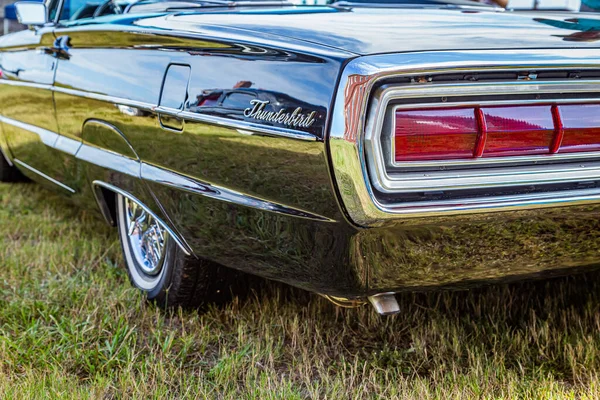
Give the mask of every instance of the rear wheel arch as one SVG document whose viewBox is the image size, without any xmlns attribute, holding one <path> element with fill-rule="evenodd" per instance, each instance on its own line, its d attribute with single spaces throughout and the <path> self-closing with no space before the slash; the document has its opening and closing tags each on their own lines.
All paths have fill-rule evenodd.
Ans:
<svg viewBox="0 0 600 400">
<path fill-rule="evenodd" d="M 123 192 L 116 193 L 117 212 L 117 225 L 127 271 L 132 284 L 146 293 L 147 298 L 162 307 L 196 307 L 209 303 L 220 303 L 230 299 L 232 292 L 232 285 L 239 284 L 238 273 L 215 263 L 199 258 L 188 252 L 172 230 L 145 206 L 132 197 L 126 197 Z"/>
<path fill-rule="evenodd" d="M 163 307 L 189 306 L 193 307 L 212 302 L 220 303 L 229 299 L 233 286 L 243 284 L 239 279 L 234 279 L 239 273 L 210 261 L 199 258 L 195 255 L 188 244 L 172 226 L 172 222 L 141 177 L 141 161 L 123 134 L 111 124 L 100 120 L 88 120 L 84 125 L 82 133 L 82 145 L 77 157 L 85 163 L 87 179 L 91 184 L 96 202 L 105 220 L 110 224 L 118 227 L 124 258 L 130 280 L 134 285 L 146 293 L 147 298 Z M 168 239 L 162 251 L 161 264 L 157 274 L 144 274 L 147 269 L 140 262 L 140 235 L 132 234 L 130 229 L 132 220 L 126 221 L 129 209 L 127 204 L 135 203 L 166 232 Z"/>
<path fill-rule="evenodd" d="M 158 215 L 147 205 L 135 196 L 127 191 L 120 188 L 112 184 L 99 180 L 94 180 L 92 184 L 97 202 L 101 212 L 107 222 L 115 227 L 118 222 L 118 210 L 117 197 L 120 195 L 140 205 L 150 215 L 159 222 L 159 223 L 169 234 L 180 249 L 187 255 L 194 255 L 190 247 L 180 236 L 177 232 L 173 229 Z"/>
</svg>

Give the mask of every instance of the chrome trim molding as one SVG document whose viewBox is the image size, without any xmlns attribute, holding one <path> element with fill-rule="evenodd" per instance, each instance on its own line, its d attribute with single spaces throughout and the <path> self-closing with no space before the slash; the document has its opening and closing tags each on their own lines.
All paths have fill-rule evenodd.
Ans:
<svg viewBox="0 0 600 400">
<path fill-rule="evenodd" d="M 374 123 L 367 126 L 364 137 L 366 163 L 373 178 L 372 183 L 381 193 L 403 193 L 510 186 L 559 183 L 596 180 L 600 179 L 600 152 L 543 154 L 532 156 L 495 157 L 439 161 L 407 162 L 399 163 L 394 160 L 394 137 L 392 132 L 390 139 L 383 139 L 384 131 L 383 121 L 388 113 L 392 123 L 390 129 L 394 133 L 395 119 L 393 115 L 397 109 L 411 109 L 423 107 L 424 104 L 399 105 L 390 108 L 389 104 L 393 99 L 404 98 L 404 89 L 389 89 L 375 95 L 374 106 L 368 111 Z M 576 99 L 568 101 L 557 99 L 550 99 L 542 101 L 497 101 L 426 104 L 427 108 L 455 106 L 484 106 L 506 104 L 533 104 L 558 102 L 562 104 L 575 103 L 600 103 L 600 99 Z M 525 81 L 513 87 L 519 94 L 527 93 L 567 91 L 567 86 L 562 82 L 555 86 L 553 82 L 530 83 Z M 600 81 L 587 81 L 573 85 L 584 92 L 600 92 Z M 540 161 L 563 161 L 577 164 L 535 165 Z M 452 171 L 439 169 L 446 166 L 463 166 L 472 168 Z M 507 167 L 509 163 L 527 162 L 534 165 Z M 389 167 L 404 168 L 402 172 L 390 173 Z M 387 154 L 383 147 L 383 140 L 387 140 L 390 146 Z M 437 170 L 419 171 L 422 167 L 437 167 Z M 497 94 L 493 87 L 488 87 L 486 94 Z M 440 85 L 443 92 L 455 85 Z M 596 162 L 583 162 L 579 160 L 596 158 Z M 483 166 L 496 168 L 484 170 L 476 168 Z M 459 90 L 456 96 L 468 94 L 462 90 Z M 494 86 L 486 82 L 483 86 Z M 451 97 L 450 93 L 443 96 Z M 431 86 L 428 91 L 433 91 Z"/>
<path fill-rule="evenodd" d="M 41 141 L 47 146 L 53 148 L 59 136 L 57 133 L 52 131 L 29 124 L 25 123 L 9 118 L 0 115 L 0 122 L 8 124 L 13 126 L 33 133 L 39 136 Z"/>
<path fill-rule="evenodd" d="M 285 215 L 325 222 L 335 222 L 327 217 L 303 210 L 252 196 L 233 190 L 199 181 L 193 178 L 144 162 L 142 162 L 141 171 L 141 178 L 147 181 L 156 183 L 183 191 L 219 200 L 224 202 L 241 205 L 247 207 L 263 210 Z"/>
<path fill-rule="evenodd" d="M 0 79 L 0 84 L 5 84 L 17 86 L 25 86 L 40 89 L 50 90 L 56 92 L 115 104 L 118 105 L 138 108 L 143 110 L 181 118 L 185 120 L 212 124 L 229 128 L 250 131 L 270 136 L 290 138 L 299 140 L 316 141 L 317 137 L 310 133 L 293 129 L 284 128 L 269 126 L 262 124 L 236 120 L 175 109 L 144 102 L 112 96 L 55 86 L 18 81 L 13 81 Z"/>
<path fill-rule="evenodd" d="M 316 141 L 317 137 L 311 133 L 291 129 L 275 127 L 270 127 L 256 123 L 235 120 L 203 114 L 194 113 L 187 111 L 182 111 L 161 107 L 157 111 L 186 120 L 207 123 L 222 126 L 229 128 L 250 131 L 270 136 L 274 136 L 307 141 Z"/>
<path fill-rule="evenodd" d="M 316 136 L 306 132 L 290 129 L 275 127 L 269 127 L 264 125 L 242 121 L 233 120 L 225 118 L 185 111 L 144 102 L 111 96 L 54 86 L 52 90 L 56 92 L 77 96 L 124 106 L 134 107 L 140 109 L 179 118 L 190 121 L 202 122 L 234 129 L 241 129 L 264 134 L 266 135 L 283 137 L 302 140 L 315 141 L 317 140 Z"/>
<path fill-rule="evenodd" d="M 537 105 L 547 105 L 556 103 L 560 105 L 593 103 L 600 104 L 600 98 L 562 99 L 558 98 L 534 100 L 483 101 L 434 103 L 416 103 L 397 105 L 392 108 L 388 108 L 389 102 L 397 98 L 410 98 L 403 89 L 389 88 L 378 94 L 374 94 L 377 98 L 377 103 L 382 102 L 377 110 L 369 110 L 376 113 L 374 129 L 378 129 L 378 134 L 373 131 L 367 133 L 369 141 L 379 140 L 381 136 L 383 119 L 388 112 L 393 115 L 396 110 L 407 110 L 421 108 L 476 107 L 522 105 L 528 106 Z M 589 153 L 566 153 L 544 154 L 528 156 L 495 157 L 434 161 L 421 161 L 397 162 L 391 152 L 388 158 L 390 166 L 401 168 L 478 165 L 505 164 L 527 161 L 534 161 L 561 160 L 590 158 L 590 156 L 600 156 L 599 152 Z M 549 93 L 560 91 L 579 92 L 583 93 L 588 92 L 600 93 L 600 80 L 590 81 L 577 81 L 572 91 L 566 84 L 554 82 L 518 82 L 517 86 L 513 86 L 513 93 L 497 92 L 492 84 L 486 83 L 482 85 L 490 86 L 486 95 L 508 94 Z M 441 94 L 446 97 L 478 94 L 457 90 L 457 94 Z M 454 90 L 456 85 L 450 85 L 440 84 L 440 92 L 450 91 Z M 391 132 L 395 132 L 395 118 L 392 119 Z M 391 148 L 394 149 L 394 136 L 391 135 Z M 439 95 L 430 94 L 429 97 L 439 97 Z M 430 87 L 427 89 L 436 89 L 436 87 Z"/>
<path fill-rule="evenodd" d="M 97 197 L 95 187 L 102 187 L 119 194 L 138 204 L 149 214 L 166 230 L 176 243 L 186 255 L 192 255 L 193 253 L 191 249 L 185 243 L 168 225 L 151 210 L 139 200 L 134 196 L 127 192 L 117 187 L 102 181 L 95 180 L 91 183 L 94 187 L 94 192 Z"/>
<path fill-rule="evenodd" d="M 52 86 L 52 91 L 79 97 L 111 103 L 118 105 L 133 107 L 147 111 L 153 111 L 156 107 L 156 105 L 150 103 L 139 101 L 123 98 L 78 90 L 76 89 L 72 89 L 56 86 Z"/>
<path fill-rule="evenodd" d="M 387 78 L 454 73 L 514 71 L 571 70 L 600 69 L 600 59 L 594 49 L 550 50 L 475 51 L 456 51 L 391 54 L 361 57 L 349 62 L 343 72 L 335 99 L 328 143 L 330 161 L 337 183 L 341 200 L 351 220 L 360 226 L 378 226 L 388 221 L 404 217 L 419 217 L 562 206 L 600 201 L 600 189 L 591 189 L 524 194 L 511 196 L 474 197 L 469 199 L 424 201 L 406 203 L 382 204 L 375 196 L 374 189 L 396 193 L 463 188 L 490 187 L 489 175 L 484 178 L 481 171 L 460 184 L 465 171 L 447 175 L 445 181 L 438 175 L 425 182 L 425 175 L 401 172 L 396 180 L 384 181 L 385 162 L 378 139 L 384 114 L 391 99 L 400 98 L 440 97 L 490 94 L 491 88 L 499 88 L 493 93 L 560 93 L 566 91 L 580 93 L 592 92 L 600 93 L 600 80 L 545 81 L 525 80 L 510 82 L 480 82 L 453 84 L 437 83 L 414 83 L 406 86 L 393 88 L 374 97 L 374 87 Z M 490 185 L 508 185 L 519 179 L 521 185 L 535 183 L 558 183 L 600 179 L 600 163 L 595 162 L 571 170 L 565 165 L 552 165 L 552 176 L 548 177 L 548 170 L 524 170 L 506 169 L 497 173 Z M 581 153 L 574 155 L 553 155 L 553 159 L 578 160 L 591 155 Z M 369 160 L 370 149 L 376 155 Z M 467 160 L 476 166 L 480 161 Z M 573 101 L 579 103 L 589 100 L 585 99 Z M 547 104 L 552 100 L 539 100 Z M 417 103 L 405 107 L 418 107 Z M 571 100 L 559 100 L 566 104 Z"/>
<path fill-rule="evenodd" d="M 105 197 L 102 191 L 102 187 L 97 185 L 93 185 L 93 191 L 94 197 L 102 215 L 104 218 L 106 223 L 111 226 L 116 226 L 116 222 L 112 215 Z"/>
<path fill-rule="evenodd" d="M 403 214 L 410 216 L 419 217 L 433 215 L 441 215 L 462 214 L 480 212 L 502 211 L 579 205 L 600 202 L 600 188 L 588 189 L 535 193 L 505 196 L 495 196 L 467 199 L 431 202 L 409 202 L 398 205 L 380 205 L 382 209 L 391 214 Z"/>
<path fill-rule="evenodd" d="M 32 172 L 54 184 L 74 194 L 76 191 L 68 186 L 56 180 L 36 169 L 16 158 L 13 161 L 17 164 L 26 169 Z"/>
<path fill-rule="evenodd" d="M 444 191 L 464 189 L 476 189 L 535 185 L 561 183 L 587 182 L 600 180 L 600 162 L 584 162 L 573 164 L 537 165 L 522 167 L 507 167 L 498 169 L 494 168 L 489 170 L 475 169 L 452 171 L 401 173 L 391 176 L 384 171 L 382 175 L 375 178 L 372 183 L 378 190 L 384 193 L 407 193 Z"/>
<path fill-rule="evenodd" d="M 47 84 L 43 84 L 31 82 L 13 80 L 5 79 L 0 79 L 0 84 L 10 85 L 11 86 L 15 86 L 28 87 L 38 89 L 52 90 L 52 86 Z"/>
</svg>

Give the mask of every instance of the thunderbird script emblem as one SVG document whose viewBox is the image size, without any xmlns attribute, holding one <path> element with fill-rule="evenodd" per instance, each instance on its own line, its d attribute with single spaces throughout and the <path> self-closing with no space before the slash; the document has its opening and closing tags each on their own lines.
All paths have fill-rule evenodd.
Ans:
<svg viewBox="0 0 600 400">
<path fill-rule="evenodd" d="M 287 112 L 285 108 L 283 108 L 276 112 L 274 111 L 265 111 L 266 106 L 269 104 L 269 101 L 263 101 L 256 99 L 250 101 L 251 107 L 244 109 L 244 117 L 270 122 L 278 123 L 292 127 L 309 128 L 315 121 L 316 112 L 314 111 L 310 113 L 303 113 L 303 109 L 300 107 L 296 108 L 293 112 Z"/>
</svg>

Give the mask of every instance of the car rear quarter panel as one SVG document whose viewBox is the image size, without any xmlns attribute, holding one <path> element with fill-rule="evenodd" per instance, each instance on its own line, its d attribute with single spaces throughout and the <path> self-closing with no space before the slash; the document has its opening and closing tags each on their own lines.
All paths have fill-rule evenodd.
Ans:
<svg viewBox="0 0 600 400">
<path fill-rule="evenodd" d="M 89 133 L 82 134 L 82 127 L 90 118 L 106 122 L 122 134 L 140 159 L 140 176 L 157 201 L 160 213 L 184 239 L 197 256 L 208 258 L 225 265 L 322 293 L 362 296 L 366 289 L 366 272 L 349 268 L 349 237 L 357 230 L 346 222 L 338 205 L 329 172 L 324 141 L 329 112 L 342 62 L 338 57 L 223 39 L 193 38 L 155 32 L 133 32 L 81 27 L 56 31 L 57 36 L 70 36 L 69 59 L 60 60 L 56 76 L 55 100 L 61 135 L 84 141 L 78 157 L 90 181 L 111 179 L 109 172 L 91 149 L 118 152 L 117 148 Z M 299 138 L 290 137 L 288 127 L 283 127 L 283 135 L 265 123 L 263 131 L 204 120 L 211 111 L 200 108 L 198 99 L 205 92 L 238 90 L 269 101 L 277 107 L 293 110 L 301 106 L 305 113 L 316 111 L 315 124 L 304 130 L 297 129 Z M 182 115 L 168 115 L 159 105 L 165 70 L 174 64 L 190 66 L 191 71 L 188 86 L 179 89 L 188 93 Z M 158 116 L 184 119 L 182 131 L 162 127 Z M 238 108 L 225 117 L 237 123 L 252 122 L 243 116 L 243 108 Z M 117 173 L 134 178 L 134 170 L 124 170 Z"/>
</svg>

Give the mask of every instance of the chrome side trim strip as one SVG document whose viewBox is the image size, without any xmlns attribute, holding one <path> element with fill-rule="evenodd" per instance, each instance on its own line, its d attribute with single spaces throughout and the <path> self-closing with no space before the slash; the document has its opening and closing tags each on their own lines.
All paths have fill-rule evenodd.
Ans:
<svg viewBox="0 0 600 400">
<path fill-rule="evenodd" d="M 229 189 L 196 180 L 196 179 L 143 162 L 141 175 L 142 179 L 180 190 L 230 203 L 272 212 L 285 215 L 327 222 L 335 222 L 328 218 L 314 213 L 251 196 Z"/>
<path fill-rule="evenodd" d="M 56 92 L 122 105 L 133 107 L 162 114 L 180 118 L 189 121 L 193 121 L 212 124 L 234 129 L 241 129 L 272 136 L 284 137 L 294 139 L 312 141 L 317 141 L 316 136 L 306 132 L 290 129 L 275 127 L 270 127 L 263 125 L 249 122 L 232 120 L 230 119 L 180 110 L 143 102 L 111 96 L 54 86 L 52 90 Z"/>
<path fill-rule="evenodd" d="M 128 99 L 107 95 L 89 92 L 81 91 L 83 90 L 71 89 L 57 86 L 53 86 L 52 89 L 53 91 L 74 96 L 86 98 L 115 104 L 133 107 L 147 111 L 153 111 L 156 107 L 156 105 L 150 103 Z"/>
<path fill-rule="evenodd" d="M 159 222 L 164 229 L 169 233 L 176 243 L 186 255 L 192 255 L 193 253 L 191 250 L 177 234 L 160 218 L 151 210 L 139 200 L 135 197 L 129 193 L 117 187 L 102 181 L 95 180 L 91 183 L 95 187 L 102 187 L 119 194 L 135 202 L 140 205 L 143 209 Z"/>
<path fill-rule="evenodd" d="M 0 115 L 0 122 L 8 124 L 21 129 L 26 130 L 33 133 L 39 135 L 40 139 L 46 146 L 53 147 L 60 135 L 52 131 L 29 124 L 25 123 L 9 118 Z"/>
<path fill-rule="evenodd" d="M 267 135 L 283 137 L 293 139 L 309 141 L 317 141 L 317 136 L 306 132 L 290 129 L 277 127 L 270 127 L 260 124 L 243 121 L 233 120 L 225 118 L 203 114 L 195 113 L 187 111 L 182 111 L 161 106 L 156 108 L 155 111 L 162 114 L 178 117 L 187 121 L 193 121 L 222 126 L 229 128 L 245 130 Z"/>
<path fill-rule="evenodd" d="M 54 184 L 74 194 L 76 191 L 68 186 L 54 179 L 40 171 L 36 169 L 16 158 L 13 161 L 17 164 L 26 169 L 36 174 Z"/>
<path fill-rule="evenodd" d="M 107 169 L 119 172 L 126 175 L 140 179 L 140 162 L 136 159 L 121 155 L 117 153 L 85 143 L 80 146 L 76 158 L 85 162 Z"/>
<path fill-rule="evenodd" d="M 361 226 L 378 226 L 403 217 L 423 217 L 480 212 L 490 212 L 570 205 L 600 201 L 600 189 L 592 189 L 503 196 L 474 197 L 469 199 L 386 204 L 381 203 L 375 196 L 373 182 L 379 181 L 375 171 L 370 168 L 367 161 L 369 143 L 365 140 L 369 132 L 376 132 L 376 126 L 382 122 L 377 110 L 384 110 L 383 102 L 371 96 L 374 87 L 384 80 L 397 77 L 422 76 L 450 73 L 517 71 L 572 70 L 600 69 L 600 58 L 595 49 L 545 49 L 533 50 L 448 51 L 376 55 L 357 58 L 348 63 L 342 74 L 335 98 L 329 137 L 327 142 L 331 166 L 336 180 L 340 199 L 352 221 Z M 512 93 L 520 93 L 519 88 L 535 94 L 538 90 L 559 95 L 566 90 L 580 93 L 591 92 L 600 93 L 600 80 L 593 81 L 593 85 L 586 87 L 589 81 L 568 81 L 551 82 L 522 80 L 511 83 L 498 81 L 495 85 Z M 470 87 L 479 85 L 479 91 L 471 94 L 485 94 L 495 83 L 447 84 L 441 83 L 412 83 L 407 91 L 408 97 L 416 99 L 425 96 L 450 96 L 454 89 L 465 92 Z M 391 191 L 400 194 L 407 188 L 401 182 L 403 172 L 398 172 L 398 181 Z M 447 180 L 447 185 L 456 184 L 456 176 Z M 416 188 L 420 178 L 415 176 L 412 181 Z M 378 169 L 386 160 L 380 159 Z M 510 182 L 510 172 L 504 179 Z M 562 182 L 559 176 L 554 182 Z M 426 189 L 423 182 L 420 189 Z M 581 154 L 571 160 L 576 161 Z"/>
<path fill-rule="evenodd" d="M 133 107 L 147 111 L 160 113 L 166 115 L 182 118 L 186 120 L 212 124 L 234 129 L 239 129 L 258 133 L 271 136 L 282 137 L 293 139 L 311 141 L 316 141 L 317 137 L 310 133 L 297 130 L 264 125 L 250 122 L 234 120 L 226 118 L 196 113 L 160 106 L 150 103 L 107 95 L 62 87 L 18 81 L 4 80 L 0 79 L 0 84 L 5 84 L 17 86 L 23 86 L 49 90 L 60 93 L 126 106 Z"/>
<path fill-rule="evenodd" d="M 31 88 L 47 90 L 52 90 L 52 85 L 47 84 L 43 84 L 31 82 L 13 80 L 5 79 L 0 79 L 0 84 L 2 84 L 12 86 L 30 87 Z"/>
</svg>

